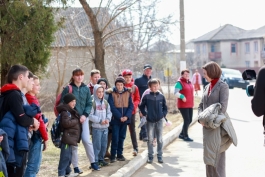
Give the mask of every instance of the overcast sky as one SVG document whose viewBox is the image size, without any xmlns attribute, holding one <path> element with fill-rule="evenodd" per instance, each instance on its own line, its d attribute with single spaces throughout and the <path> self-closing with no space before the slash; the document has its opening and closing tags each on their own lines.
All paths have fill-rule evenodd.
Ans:
<svg viewBox="0 0 265 177">
<path fill-rule="evenodd" d="M 210 31 L 226 24 L 230 24 L 247 30 L 256 29 L 260 27 L 265 26 L 265 0 L 184 0 L 185 22 L 186 41 L 196 38 Z M 159 7 L 159 13 L 162 14 L 175 13 L 177 20 L 179 17 L 179 0 L 160 0 L 162 1 Z M 172 29 L 174 32 L 170 39 L 171 42 L 175 44 L 179 44 L 179 30 L 177 26 Z M 90 0 L 91 6 L 98 6 L 98 0 Z M 76 0 L 76 7 L 80 4 L 78 0 Z"/>
</svg>

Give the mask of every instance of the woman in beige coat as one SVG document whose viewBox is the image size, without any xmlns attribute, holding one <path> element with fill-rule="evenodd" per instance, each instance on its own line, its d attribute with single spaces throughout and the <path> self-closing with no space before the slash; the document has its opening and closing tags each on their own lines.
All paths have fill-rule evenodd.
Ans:
<svg viewBox="0 0 265 177">
<path fill-rule="evenodd" d="M 199 105 L 198 112 L 199 114 L 208 107 L 216 103 L 220 103 L 221 107 L 220 112 L 226 115 L 226 120 L 220 128 L 215 129 L 211 129 L 207 128 L 203 124 L 203 131 L 204 141 L 203 139 L 204 146 L 208 146 L 204 150 L 204 161 L 206 165 L 206 177 L 226 177 L 225 166 L 225 152 L 229 147 L 232 143 L 237 144 L 237 140 L 235 132 L 230 119 L 226 112 L 228 104 L 229 93 L 229 89 L 227 84 L 220 79 L 222 71 L 218 64 L 214 62 L 209 62 L 203 66 L 203 72 L 204 78 L 210 83 L 205 87 L 201 102 Z M 217 146 L 220 146 L 220 148 L 213 148 Z M 218 149 L 218 152 L 215 150 Z"/>
</svg>

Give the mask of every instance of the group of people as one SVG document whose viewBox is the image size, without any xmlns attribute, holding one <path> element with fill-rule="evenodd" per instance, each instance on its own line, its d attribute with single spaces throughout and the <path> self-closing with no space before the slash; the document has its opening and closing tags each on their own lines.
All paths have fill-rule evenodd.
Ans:
<svg viewBox="0 0 265 177">
<path fill-rule="evenodd" d="M 139 112 L 141 129 L 139 139 L 147 143 L 148 151 L 148 158 L 147 163 L 153 163 L 154 155 L 154 148 L 157 144 L 157 159 L 159 163 L 163 163 L 163 140 L 162 136 L 163 128 L 163 123 L 166 119 L 167 111 L 166 99 L 160 90 L 160 80 L 151 77 L 152 71 L 152 65 L 146 64 L 143 68 L 143 75 L 134 81 L 132 71 L 126 68 L 115 80 L 114 86 L 110 88 L 107 79 L 101 78 L 100 71 L 95 69 L 90 72 L 90 81 L 88 85 L 84 83 L 85 72 L 81 69 L 73 70 L 69 83 L 62 91 L 60 103 L 56 108 L 60 118 L 60 129 L 62 133 L 58 171 L 58 177 L 68 176 L 72 172 L 71 165 L 74 171 L 73 175 L 77 176 L 83 172 L 78 166 L 78 143 L 82 140 L 91 169 L 98 170 L 109 164 L 104 158 L 109 157 L 111 163 L 117 161 L 126 161 L 123 155 L 124 143 L 128 126 L 133 147 L 132 154 L 137 157 L 138 147 L 135 128 L 136 116 Z M 6 176 L 13 177 L 35 177 L 39 171 L 42 153 L 47 147 L 48 136 L 47 132 L 48 120 L 41 111 L 37 95 L 40 90 L 40 79 L 31 73 L 24 65 L 13 65 L 9 71 L 7 77 L 7 83 L 1 88 L 0 105 L 1 109 L 0 118 L 0 128 L 1 154 L 5 159 L 6 165 L 3 171 Z M 199 106 L 199 117 L 205 114 L 204 111 L 213 104 L 217 103 L 221 105 L 220 112 L 228 118 L 226 111 L 228 99 L 228 86 L 220 80 L 221 70 L 217 63 L 209 62 L 203 68 L 203 74 L 209 83 L 204 90 L 202 100 Z M 209 127 L 205 123 L 203 118 L 198 121 L 203 125 L 203 134 L 208 137 L 204 141 L 205 145 L 213 144 L 205 147 L 204 152 L 207 176 L 212 177 L 225 177 L 225 151 L 232 142 L 236 145 L 236 136 L 223 133 L 219 136 L 220 142 L 226 139 L 221 148 L 212 148 L 222 145 L 209 140 L 215 130 L 209 131 Z M 175 94 L 178 100 L 177 105 L 184 120 L 183 127 L 179 137 L 185 141 L 193 141 L 188 134 L 188 128 L 192 120 L 194 103 L 194 87 L 189 78 L 189 70 L 182 70 L 180 78 L 175 86 Z M 226 126 L 233 130 L 232 124 L 230 123 Z M 195 81 L 201 80 L 196 76 Z"/>
</svg>

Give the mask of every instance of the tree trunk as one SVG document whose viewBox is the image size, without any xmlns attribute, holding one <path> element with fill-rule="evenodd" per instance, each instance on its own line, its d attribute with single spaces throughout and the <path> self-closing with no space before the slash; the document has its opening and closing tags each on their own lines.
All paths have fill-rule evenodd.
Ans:
<svg viewBox="0 0 265 177">
<path fill-rule="evenodd" d="M 105 69 L 104 54 L 105 56 L 104 46 L 102 38 L 102 31 L 100 31 L 97 18 L 93 11 L 89 5 L 86 1 L 87 0 L 79 0 L 85 11 L 89 19 L 91 26 L 93 30 L 94 39 L 95 43 L 95 57 L 94 61 L 96 69 L 100 70 L 101 76 L 102 77 L 107 79 L 107 77 Z"/>
<path fill-rule="evenodd" d="M 2 87 L 5 83 L 6 85 L 7 79 L 7 74 L 10 68 L 10 67 L 7 62 L 3 61 L 1 63 L 1 85 Z"/>
</svg>

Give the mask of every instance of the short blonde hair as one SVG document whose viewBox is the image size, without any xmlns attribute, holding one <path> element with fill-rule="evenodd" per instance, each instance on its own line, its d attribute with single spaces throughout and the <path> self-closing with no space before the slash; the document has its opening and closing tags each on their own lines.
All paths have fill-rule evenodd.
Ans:
<svg viewBox="0 0 265 177">
<path fill-rule="evenodd" d="M 91 70 L 90 74 L 91 78 L 94 74 L 100 74 L 100 71 L 96 69 L 92 69 L 94 70 Z"/>
</svg>

